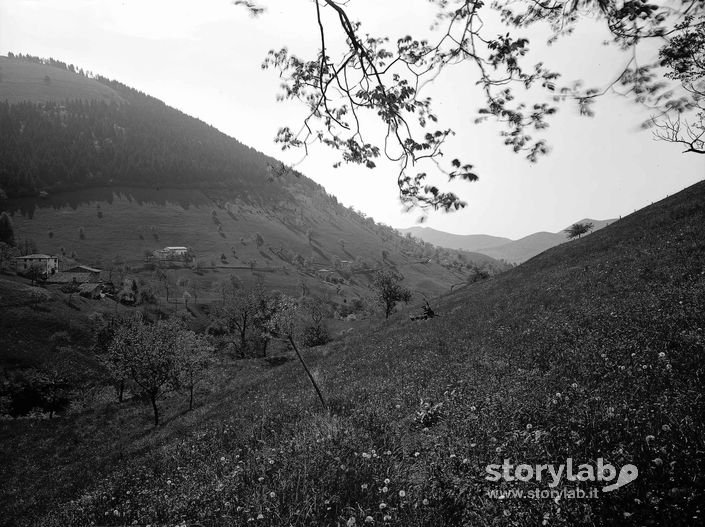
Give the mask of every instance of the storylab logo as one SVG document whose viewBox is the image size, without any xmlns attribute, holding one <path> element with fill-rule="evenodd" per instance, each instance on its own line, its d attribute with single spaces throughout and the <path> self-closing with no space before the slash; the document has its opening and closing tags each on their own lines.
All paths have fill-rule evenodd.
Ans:
<svg viewBox="0 0 705 527">
<path fill-rule="evenodd" d="M 605 463 L 603 458 L 598 458 L 595 465 L 585 464 L 575 465 L 572 458 L 567 458 L 566 463 L 558 465 L 552 464 L 539 464 L 535 465 L 523 464 L 513 465 L 509 459 L 505 459 L 503 465 L 491 464 L 486 466 L 486 480 L 492 482 L 504 481 L 509 482 L 526 482 L 547 483 L 550 489 L 556 489 L 564 479 L 570 482 L 595 482 L 607 484 L 602 488 L 602 492 L 610 492 L 620 488 L 634 481 L 638 476 L 638 470 L 635 465 L 629 464 L 622 466 L 618 471 L 613 465 Z M 591 493 L 590 497 L 596 497 L 596 493 Z M 545 497 L 553 496 L 548 492 Z"/>
</svg>

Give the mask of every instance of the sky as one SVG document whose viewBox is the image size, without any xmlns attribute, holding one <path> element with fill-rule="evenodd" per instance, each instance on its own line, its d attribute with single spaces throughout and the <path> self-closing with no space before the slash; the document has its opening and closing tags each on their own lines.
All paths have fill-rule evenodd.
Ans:
<svg viewBox="0 0 705 527">
<path fill-rule="evenodd" d="M 11 52 L 56 58 L 132 86 L 212 125 L 248 145 L 289 164 L 298 163 L 297 169 L 322 185 L 345 205 L 352 206 L 380 222 L 400 228 L 416 225 L 421 211 L 405 212 L 398 199 L 396 163 L 381 161 L 373 171 L 353 164 L 333 169 L 337 157 L 323 146 L 315 147 L 302 162 L 300 152 L 282 152 L 273 140 L 280 126 L 299 127 L 306 111 L 295 102 L 276 102 L 280 79 L 274 71 L 260 69 L 268 50 L 286 47 L 304 57 L 314 57 L 319 43 L 314 6 L 311 0 L 259 0 L 268 10 L 256 19 L 228 0 L 0 0 L 0 56 Z M 575 105 L 564 104 L 545 135 L 552 152 L 533 165 L 504 146 L 495 124 L 472 124 L 482 103 L 475 86 L 475 71 L 461 64 L 445 72 L 422 93 L 433 97 L 439 119 L 457 132 L 447 147 L 448 155 L 473 163 L 481 179 L 477 182 L 446 185 L 469 204 L 462 212 L 431 212 L 423 225 L 458 234 L 488 234 L 516 239 L 537 231 L 558 231 L 583 218 L 605 219 L 623 216 L 705 178 L 705 156 L 683 154 L 679 146 L 654 140 L 652 134 L 639 126 L 650 114 L 622 97 L 607 95 L 597 103 L 595 118 L 580 117 Z M 550 47 L 541 44 L 546 37 L 537 29 L 529 36 L 533 44 L 530 56 L 562 74 L 565 83 L 582 78 L 588 86 L 604 86 L 623 70 L 627 58 L 613 47 L 601 45 L 607 36 L 599 24 L 586 20 L 574 35 Z M 364 31 L 396 38 L 408 34 L 428 35 L 433 12 L 428 0 L 350 0 L 351 15 L 362 22 Z M 645 50 L 641 59 L 646 61 L 655 50 Z"/>
</svg>

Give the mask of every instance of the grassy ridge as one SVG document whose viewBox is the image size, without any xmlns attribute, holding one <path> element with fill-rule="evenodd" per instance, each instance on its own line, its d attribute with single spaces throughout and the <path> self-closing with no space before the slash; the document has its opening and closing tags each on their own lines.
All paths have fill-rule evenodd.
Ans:
<svg viewBox="0 0 705 527">
<path fill-rule="evenodd" d="M 117 409 L 108 419 L 108 428 L 130 418 L 116 433 L 114 448 L 97 441 L 77 442 L 63 464 L 51 458 L 59 443 L 47 438 L 38 449 L 31 441 L 19 443 L 15 455 L 27 461 L 27 475 L 9 478 L 12 500 L 3 500 L 11 522 L 22 509 L 20 495 L 43 500 L 41 525 L 59 525 L 199 522 L 210 525 L 352 525 L 371 517 L 376 525 L 694 525 L 701 521 L 704 492 L 702 358 L 705 347 L 705 184 L 701 183 L 585 238 L 555 248 L 486 283 L 476 284 L 443 299 L 441 317 L 421 324 L 399 319 L 307 354 L 316 375 L 332 403 L 332 414 L 318 412 L 315 398 L 297 364 L 236 372 L 212 382 L 210 396 L 197 411 L 150 434 L 145 431 L 148 415 L 135 424 L 135 409 Z M 489 499 L 487 489 L 511 487 L 485 481 L 485 466 L 507 458 L 517 463 L 564 463 L 568 456 L 583 464 L 601 457 L 618 468 L 629 462 L 639 467 L 639 478 L 616 492 L 582 500 Z M 65 492 L 48 489 L 42 478 L 69 473 L 92 457 L 101 461 L 92 479 Z M 91 425 L 89 414 L 67 424 L 46 423 L 30 432 L 27 425 L 2 424 L 3 442 L 28 433 L 51 439 L 54 429 L 78 429 Z M 592 484 L 563 482 L 558 488 L 590 488 Z"/>
</svg>

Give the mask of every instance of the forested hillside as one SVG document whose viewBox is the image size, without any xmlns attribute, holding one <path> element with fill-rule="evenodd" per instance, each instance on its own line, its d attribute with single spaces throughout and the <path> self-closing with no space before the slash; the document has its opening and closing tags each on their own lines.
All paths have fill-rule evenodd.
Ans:
<svg viewBox="0 0 705 527">
<path fill-rule="evenodd" d="M 9 197 L 32 196 L 42 191 L 53 192 L 116 184 L 126 185 L 200 188 L 227 187 L 236 180 L 240 192 L 254 201 L 271 201 L 280 196 L 280 185 L 268 185 L 268 167 L 275 165 L 275 161 L 229 137 L 203 122 L 168 106 L 161 101 L 117 82 L 98 76 L 90 77 L 59 61 L 45 61 L 49 68 L 88 82 L 99 82 L 119 95 L 122 100 L 112 101 L 68 97 L 53 101 L 35 100 L 17 102 L 16 90 L 26 86 L 12 80 L 24 70 L 9 67 L 24 62 L 33 67 L 41 60 L 29 57 L 0 58 L 0 71 L 6 72 L 0 81 L 0 128 L 3 138 L 0 148 L 0 186 Z M 44 92 L 52 92 L 52 77 L 47 73 Z"/>
</svg>

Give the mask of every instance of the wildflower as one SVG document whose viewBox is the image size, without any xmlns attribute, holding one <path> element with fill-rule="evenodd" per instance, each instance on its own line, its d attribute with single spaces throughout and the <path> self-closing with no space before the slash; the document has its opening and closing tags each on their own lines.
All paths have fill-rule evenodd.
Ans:
<svg viewBox="0 0 705 527">
<path fill-rule="evenodd" d="M 371 457 L 371 455 L 365 452 L 363 452 L 362 455 L 362 457 L 366 459 L 370 459 Z"/>
<path fill-rule="evenodd" d="M 381 489 L 381 492 L 386 493 L 387 493 L 389 489 L 387 488 L 389 487 L 385 486 Z"/>
<path fill-rule="evenodd" d="M 389 485 L 390 481 L 391 480 L 387 478 L 387 479 L 384 480 L 384 484 L 387 485 Z"/>
<path fill-rule="evenodd" d="M 425 498 L 422 500 L 422 504 L 425 506 L 429 505 L 429 500 Z"/>
<path fill-rule="evenodd" d="M 473 413 L 474 412 L 476 411 L 476 407 L 475 406 L 471 406 L 470 409 Z"/>
<path fill-rule="evenodd" d="M 496 448 L 496 451 L 497 453 L 501 453 L 502 449 L 502 447 L 500 446 Z"/>
<path fill-rule="evenodd" d="M 656 458 L 652 460 L 652 463 L 658 467 L 659 467 L 663 465 L 663 460 L 660 458 Z"/>
<path fill-rule="evenodd" d="M 647 444 L 656 439 L 655 438 L 653 435 L 647 435 L 645 439 L 645 440 L 647 443 Z"/>
<path fill-rule="evenodd" d="M 258 520 L 260 520 L 264 519 L 264 515 L 261 513 L 259 513 L 257 517 Z"/>
<path fill-rule="evenodd" d="M 271 498 L 275 498 L 276 496 L 276 494 L 273 490 L 272 493 L 271 491 L 269 495 L 270 497 Z"/>
<path fill-rule="evenodd" d="M 559 392 L 558 391 L 555 395 L 555 397 L 560 399 L 562 396 L 563 395 Z"/>
<path fill-rule="evenodd" d="M 384 520 L 386 522 L 391 521 L 392 517 L 390 515 L 386 515 L 383 518 L 383 522 Z"/>
<path fill-rule="evenodd" d="M 379 504 L 379 508 L 380 510 L 384 510 L 387 506 L 387 504 L 383 502 Z"/>
<path fill-rule="evenodd" d="M 414 455 L 414 457 L 418 457 L 420 454 L 419 452 L 415 452 Z"/>
<path fill-rule="evenodd" d="M 365 523 L 373 523 L 374 520 L 373 520 L 372 516 L 367 515 L 365 519 Z"/>
<path fill-rule="evenodd" d="M 263 482 L 264 480 L 264 476 L 263 478 L 262 476 L 258 478 L 259 483 L 260 482 Z"/>
<path fill-rule="evenodd" d="M 577 389 L 578 388 L 578 384 L 574 382 L 574 384 L 573 382 L 571 386 L 573 389 Z"/>
<path fill-rule="evenodd" d="M 660 352 L 658 355 L 658 356 L 660 359 L 664 359 L 666 355 L 665 352 Z"/>
<path fill-rule="evenodd" d="M 671 430 L 671 429 L 670 425 L 666 424 L 665 423 L 662 427 L 662 430 L 665 432 L 670 432 Z"/>
<path fill-rule="evenodd" d="M 670 371 L 672 369 L 672 365 L 669 363 L 667 364 L 666 365 L 666 369 Z"/>
<path fill-rule="evenodd" d="M 226 459 L 223 455 L 220 459 L 221 462 L 225 462 L 226 460 Z"/>
<path fill-rule="evenodd" d="M 362 484 L 361 487 L 362 490 L 367 490 L 368 488 L 368 484 Z"/>
<path fill-rule="evenodd" d="M 406 494 L 404 490 L 400 490 L 399 493 L 399 497 L 403 498 L 406 497 Z"/>
<path fill-rule="evenodd" d="M 346 523 L 346 526 L 348 527 L 352 527 L 356 525 L 356 521 L 355 517 L 350 517 Z"/>
<path fill-rule="evenodd" d="M 531 425 L 530 423 L 526 425 L 526 429 L 529 430 L 531 430 L 533 428 L 532 423 Z"/>
</svg>

